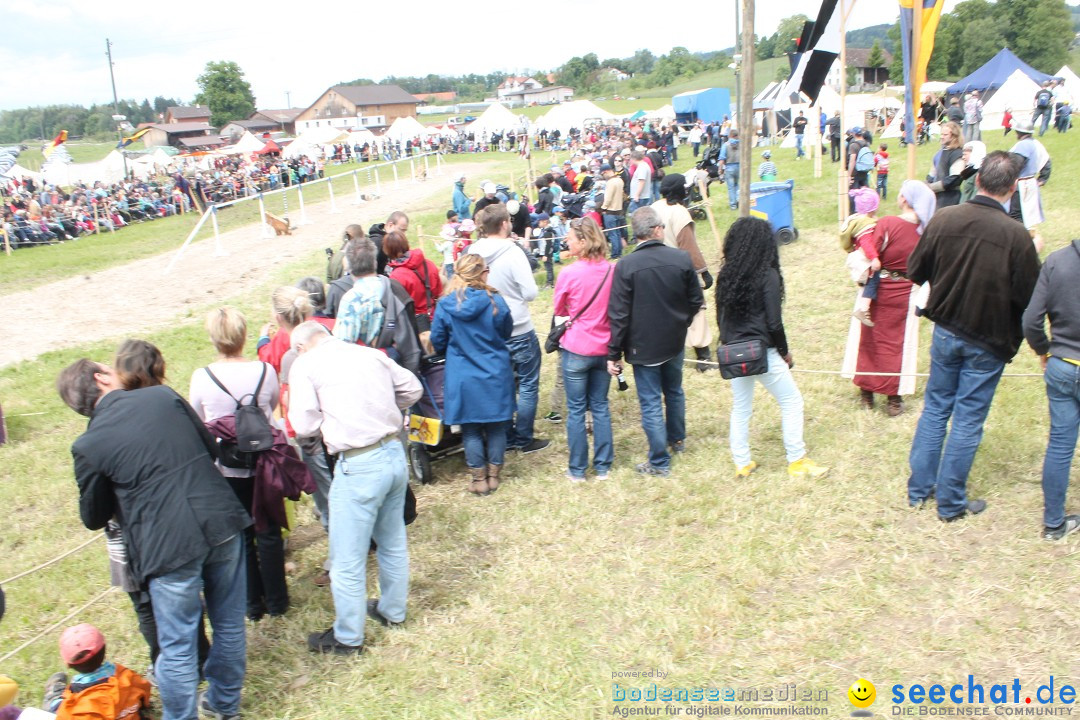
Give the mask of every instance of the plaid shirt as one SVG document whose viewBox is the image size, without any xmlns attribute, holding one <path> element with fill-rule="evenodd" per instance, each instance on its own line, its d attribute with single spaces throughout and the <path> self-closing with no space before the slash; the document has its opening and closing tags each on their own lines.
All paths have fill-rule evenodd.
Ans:
<svg viewBox="0 0 1080 720">
<path fill-rule="evenodd" d="M 336 321 L 333 332 L 334 336 L 350 343 L 359 343 L 370 346 L 375 342 L 382 328 L 385 311 L 382 304 L 383 284 L 377 275 L 357 279 L 352 289 L 345 293 L 340 302 Z"/>
</svg>

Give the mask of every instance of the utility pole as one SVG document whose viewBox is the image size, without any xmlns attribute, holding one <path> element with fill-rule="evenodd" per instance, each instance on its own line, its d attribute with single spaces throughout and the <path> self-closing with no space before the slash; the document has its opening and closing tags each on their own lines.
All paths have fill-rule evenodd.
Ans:
<svg viewBox="0 0 1080 720">
<path fill-rule="evenodd" d="M 286 107 L 287 109 L 291 109 L 291 95 L 290 91 L 285 91 L 286 97 Z"/>
<path fill-rule="evenodd" d="M 754 0 L 741 0 L 743 4 L 742 35 L 742 70 L 740 80 L 738 108 L 739 119 L 738 124 L 740 140 L 739 150 L 740 164 L 739 193 L 739 217 L 748 217 L 750 212 L 750 188 L 752 176 L 751 166 L 756 136 L 754 125 L 753 105 L 754 87 L 754 21 L 755 7 Z"/>
<path fill-rule="evenodd" d="M 106 42 L 106 53 L 109 67 L 111 84 L 113 96 L 114 112 L 113 119 L 117 126 L 118 138 L 118 142 L 123 142 L 123 132 L 121 127 L 122 117 L 119 112 L 118 107 L 118 100 L 113 69 L 113 62 L 111 54 L 111 42 L 107 37 Z M 123 161 L 125 181 L 128 176 L 128 169 L 125 156 L 122 147 L 120 150 Z"/>
</svg>

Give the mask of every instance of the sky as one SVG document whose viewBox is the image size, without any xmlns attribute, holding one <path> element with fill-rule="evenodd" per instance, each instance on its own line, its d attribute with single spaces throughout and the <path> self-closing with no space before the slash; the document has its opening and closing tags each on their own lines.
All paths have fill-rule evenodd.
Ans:
<svg viewBox="0 0 1080 720">
<path fill-rule="evenodd" d="M 637 28 L 629 21 L 620 32 L 617 23 L 601 19 L 598 32 L 585 33 L 573 18 L 610 16 L 612 5 L 606 0 L 552 0 L 529 7 L 519 18 L 502 10 L 479 11 L 444 0 L 411 0 L 405 7 L 391 3 L 297 4 L 260 6 L 265 12 L 250 11 L 208 0 L 189 0 L 176 6 L 132 5 L 129 0 L 0 0 L 5 29 L 0 55 L 0 110 L 39 105 L 111 103 L 112 95 L 105 52 L 106 38 L 111 39 L 118 96 L 140 100 L 160 95 L 191 102 L 198 91 L 196 80 L 208 61 L 229 60 L 237 62 L 252 85 L 259 108 L 308 107 L 328 86 L 361 78 L 379 80 L 387 76 L 552 70 L 573 56 L 594 52 L 601 58 L 624 57 L 645 46 L 658 56 L 681 44 L 692 51 L 709 51 L 734 46 L 735 0 L 683 4 L 665 17 L 670 28 L 656 21 Z M 781 19 L 800 12 L 816 16 L 818 1 L 770 0 L 757 3 L 755 28 L 759 35 L 772 35 Z M 855 0 L 848 29 L 895 21 L 898 4 L 891 0 Z M 658 3 L 647 0 L 621 0 L 619 17 L 646 18 L 657 13 Z M 549 18 L 541 24 L 534 20 L 539 11 Z M 945 0 L 945 11 L 951 10 L 958 0 Z"/>
</svg>

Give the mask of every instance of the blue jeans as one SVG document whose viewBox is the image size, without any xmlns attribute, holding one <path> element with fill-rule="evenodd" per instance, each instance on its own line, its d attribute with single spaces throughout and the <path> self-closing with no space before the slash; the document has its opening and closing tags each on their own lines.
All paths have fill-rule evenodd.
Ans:
<svg viewBox="0 0 1080 720">
<path fill-rule="evenodd" d="M 796 140 L 797 158 L 805 156 L 804 145 L 804 134 L 796 134 L 795 137 Z"/>
<path fill-rule="evenodd" d="M 149 586 L 160 649 L 155 668 L 163 711 L 162 720 L 196 720 L 199 682 L 198 637 L 203 608 L 200 590 L 205 597 L 206 609 L 213 631 L 213 643 L 203 670 L 208 683 L 207 700 L 214 709 L 226 715 L 238 714 L 246 666 L 245 608 L 246 604 L 246 577 L 242 533 L 213 548 L 207 553 L 164 575 L 150 579 Z"/>
<path fill-rule="evenodd" d="M 1050 420 L 1049 439 L 1043 465 L 1042 484 L 1044 496 L 1044 525 L 1048 528 L 1056 528 L 1064 522 L 1065 499 L 1069 483 L 1070 470 L 1075 452 L 1080 426 L 1080 367 L 1056 357 L 1050 357 L 1044 376 L 1049 404 Z"/>
<path fill-rule="evenodd" d="M 739 175 L 740 168 L 739 164 L 728 164 L 725 168 L 725 182 L 728 192 L 729 206 L 733 209 L 737 208 L 739 200 Z"/>
<path fill-rule="evenodd" d="M 488 464 L 503 466 L 507 439 L 507 430 L 512 425 L 510 421 L 486 423 L 462 423 L 463 447 L 467 466 L 471 468 L 482 468 Z"/>
<path fill-rule="evenodd" d="M 332 481 L 327 455 L 324 451 L 308 454 L 301 449 L 301 456 L 316 483 L 316 490 L 312 497 L 320 516 L 320 521 L 324 529 L 328 532 L 329 522 L 329 510 L 328 499 Z"/>
<path fill-rule="evenodd" d="M 775 349 L 769 348 L 767 352 L 768 369 L 766 373 L 757 376 L 733 378 L 731 382 L 733 401 L 730 419 L 729 443 L 733 459 L 737 468 L 742 468 L 752 461 L 749 440 L 749 422 L 751 418 L 754 389 L 758 381 L 775 398 L 780 407 L 783 439 L 788 464 L 795 462 L 807 455 L 803 438 L 804 416 L 803 399 L 787 364 Z"/>
<path fill-rule="evenodd" d="M 625 224 L 626 218 L 620 215 L 604 213 L 602 217 L 605 235 L 610 245 L 610 250 L 611 258 L 614 259 L 621 257 L 622 251 L 622 238 L 619 231 L 613 229 Z"/>
<path fill-rule="evenodd" d="M 607 356 L 585 356 L 562 350 L 562 370 L 565 389 L 568 414 L 566 426 L 569 449 L 569 473 L 575 477 L 584 478 L 588 465 L 588 440 L 585 422 L 586 411 L 591 409 L 593 420 L 594 457 L 592 466 L 597 475 L 608 474 L 614 458 L 612 429 L 608 398 L 611 376 L 607 373 Z"/>
<path fill-rule="evenodd" d="M 538 403 L 541 361 L 540 347 L 535 331 L 531 330 L 525 333 L 511 337 L 506 343 L 510 352 L 516 387 L 516 420 L 508 427 L 507 441 L 508 447 L 522 447 L 534 441 L 534 421 Z"/>
<path fill-rule="evenodd" d="M 651 466 L 667 470 L 670 466 L 669 444 L 685 440 L 685 398 L 682 387 L 684 351 L 658 366 L 633 365 L 634 375 L 641 414 L 641 421 L 649 446 L 648 460 Z"/>
<path fill-rule="evenodd" d="M 1039 135 L 1042 136 L 1048 128 L 1053 111 L 1051 106 L 1047 108 L 1036 108 L 1032 117 L 1032 125 L 1039 125 L 1039 120 L 1041 114 L 1042 120 Z"/>
<path fill-rule="evenodd" d="M 329 528 L 331 586 L 336 614 L 334 635 L 338 642 L 354 646 L 363 645 L 366 614 L 367 586 L 367 560 L 371 539 L 376 540 L 380 593 L 378 611 L 392 623 L 405 620 L 409 575 L 409 566 L 404 511 L 408 473 L 404 450 L 400 442 L 395 439 L 372 451 L 357 456 L 337 459 L 329 500 L 330 511 L 334 519 Z"/>
<path fill-rule="evenodd" d="M 888 173 L 878 173 L 877 176 L 876 187 L 879 194 L 882 199 L 887 198 L 887 193 Z"/>
<path fill-rule="evenodd" d="M 924 407 L 916 429 L 909 458 L 911 473 L 908 482 L 909 504 L 918 504 L 936 492 L 939 518 L 946 519 L 960 515 L 967 510 L 966 482 L 982 437 L 984 423 L 1005 363 L 993 354 L 970 343 L 939 325 L 934 328 L 931 349 L 931 368 L 924 394 Z M 946 437 L 950 416 L 953 426 Z"/>
<path fill-rule="evenodd" d="M 630 200 L 627 210 L 627 218 L 629 221 L 629 216 L 640 207 L 643 207 L 651 204 L 651 200 L 647 197 L 644 197 L 640 200 Z"/>
</svg>

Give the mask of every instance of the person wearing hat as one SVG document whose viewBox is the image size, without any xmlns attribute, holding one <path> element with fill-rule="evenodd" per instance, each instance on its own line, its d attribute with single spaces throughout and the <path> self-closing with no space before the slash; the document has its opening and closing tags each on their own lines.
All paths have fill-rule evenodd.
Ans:
<svg viewBox="0 0 1080 720">
<path fill-rule="evenodd" d="M 564 173 L 563 167 L 556 165 L 552 165 L 550 172 L 554 183 L 561 191 L 555 195 L 561 195 L 561 193 L 574 193 L 574 185 L 569 181 Z"/>
<path fill-rule="evenodd" d="M 650 205 L 664 225 L 664 245 L 687 252 L 704 291 L 713 285 L 713 279 L 707 268 L 707 264 L 696 239 L 694 221 L 684 203 L 688 193 L 685 178 L 681 173 L 673 173 L 664 177 L 660 186 L 661 199 Z M 686 344 L 694 348 L 698 362 L 697 367 L 698 372 L 706 372 L 707 366 L 701 363 L 711 361 L 711 328 L 703 303 L 687 330 Z"/>
<path fill-rule="evenodd" d="M 763 162 L 759 165 L 758 174 L 762 182 L 771 182 L 776 180 L 778 173 L 778 169 L 771 159 L 772 155 L 770 150 L 765 150 L 762 154 Z"/>
<path fill-rule="evenodd" d="M 496 196 L 498 188 L 494 182 L 486 181 L 481 188 L 485 196 L 476 201 L 473 211 L 474 216 L 487 206 L 500 203 Z"/>
<path fill-rule="evenodd" d="M 622 253 L 622 235 L 618 228 L 625 224 L 626 216 L 624 211 L 625 203 L 625 195 L 623 181 L 620 175 L 616 173 L 611 164 L 605 163 L 600 166 L 601 174 L 605 182 L 603 200 L 600 206 L 600 210 L 603 220 L 602 226 L 610 247 L 611 259 L 618 259 Z"/>
<path fill-rule="evenodd" d="M 1018 120 L 1014 125 L 1018 140 L 1009 152 L 1021 166 L 1017 190 L 1012 198 L 1009 212 L 1011 216 L 1020 221 L 1030 230 L 1042 222 L 1044 218 L 1041 202 L 1041 188 L 1049 179 L 1052 169 L 1052 163 L 1048 152 L 1039 140 L 1033 137 L 1034 127 L 1032 121 Z"/>
<path fill-rule="evenodd" d="M 467 176 L 461 172 L 455 180 L 454 190 L 452 196 L 452 208 L 457 213 L 459 221 L 472 218 L 470 210 L 470 198 L 465 194 L 464 187 Z"/>
<path fill-rule="evenodd" d="M 577 171 L 573 162 L 569 160 L 563 161 L 562 170 L 564 176 L 572 188 L 576 187 Z"/>
<path fill-rule="evenodd" d="M 136 720 L 147 717 L 151 698 L 151 686 L 147 680 L 131 670 L 119 664 L 106 661 L 106 643 L 102 634 L 94 625 L 83 623 L 66 629 L 61 635 L 59 644 L 61 659 L 76 672 L 69 685 L 66 673 L 56 673 L 49 679 L 44 705 L 60 719 L 81 720 L 99 719 L 104 720 Z"/>
</svg>

